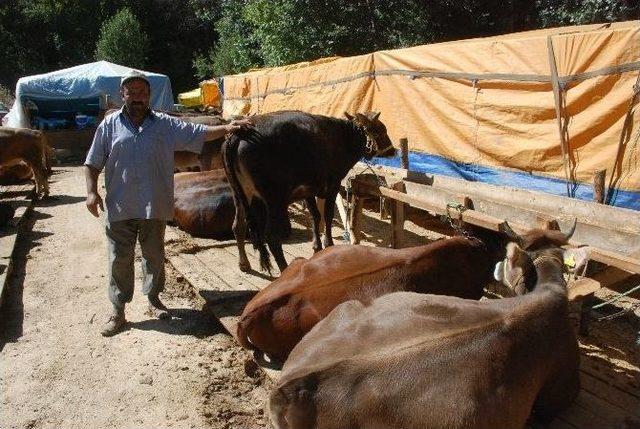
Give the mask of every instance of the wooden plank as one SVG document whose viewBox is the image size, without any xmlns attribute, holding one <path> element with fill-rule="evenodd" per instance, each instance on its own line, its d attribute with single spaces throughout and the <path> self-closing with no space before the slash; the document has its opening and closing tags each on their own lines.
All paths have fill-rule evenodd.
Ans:
<svg viewBox="0 0 640 429">
<path fill-rule="evenodd" d="M 81 130 L 76 129 L 74 130 L 50 130 L 44 131 L 49 146 L 55 149 L 66 149 L 81 152 L 89 149 L 95 133 L 96 128 L 89 128 Z"/>
<path fill-rule="evenodd" d="M 580 429 L 594 428 L 605 429 L 613 429 L 611 426 L 612 422 L 605 416 L 598 414 L 601 410 L 598 403 L 594 403 L 590 399 L 592 398 L 585 398 L 585 391 L 580 391 L 579 395 L 571 406 L 560 415 L 561 418 Z"/>
<path fill-rule="evenodd" d="M 345 202 L 343 198 L 340 194 L 338 194 L 335 202 L 340 219 L 342 224 L 344 228 L 348 228 L 349 223 L 348 218 L 347 209 L 344 207 L 346 206 Z"/>
<path fill-rule="evenodd" d="M 457 219 L 461 218 L 464 222 L 495 231 L 499 231 L 500 225 L 504 223 L 504 219 L 499 219 L 475 210 L 466 210 L 462 213 L 450 209 L 447 213 L 447 208 L 436 204 L 425 201 L 423 199 L 400 192 L 384 187 L 376 187 L 369 184 L 359 184 L 358 187 L 359 192 L 369 192 L 378 193 L 383 196 L 407 203 L 414 207 L 425 210 L 431 213 L 440 215 L 447 214 L 453 219 Z M 591 247 L 591 251 L 590 255 L 593 260 L 617 267 L 632 273 L 640 274 L 640 259 L 627 256 L 595 247 Z M 516 222 L 510 222 L 511 227 L 517 232 L 524 232 L 530 228 Z M 584 244 L 573 239 L 570 243 L 576 246 L 580 246 Z M 353 182 L 358 183 L 356 178 Z"/>
<path fill-rule="evenodd" d="M 592 428 L 613 429 L 619 427 L 618 424 L 624 420 L 624 416 L 617 414 L 612 414 L 606 403 L 600 400 L 588 392 L 581 390 L 573 404 L 564 412 L 561 415 L 563 419 L 579 428 Z"/>
<path fill-rule="evenodd" d="M 448 194 L 460 194 L 469 195 L 474 201 L 476 211 L 485 205 L 502 209 L 513 209 L 519 211 L 528 211 L 534 215 L 553 213 L 555 217 L 570 219 L 578 218 L 579 221 L 611 230 L 621 231 L 636 235 L 640 234 L 640 222 L 638 222 L 637 211 L 623 208 L 604 205 L 582 200 L 506 186 L 500 186 L 479 182 L 473 182 L 445 176 L 424 173 L 385 166 L 373 166 L 375 173 L 389 180 L 406 180 L 409 194 L 423 196 L 436 193 L 441 195 Z M 354 176 L 370 168 L 363 163 L 357 163 L 343 180 L 344 184 Z M 510 218 L 503 213 L 487 213 L 497 217 Z"/>
<path fill-rule="evenodd" d="M 640 387 L 637 379 L 621 369 L 615 368 L 609 363 L 586 353 L 582 348 L 580 367 L 581 371 L 588 374 L 593 377 L 606 383 L 610 383 L 618 389 L 633 397 L 640 399 Z"/>
<path fill-rule="evenodd" d="M 572 301 L 591 295 L 601 288 L 600 283 L 590 278 L 584 277 L 577 280 L 570 282 L 567 287 L 568 296 L 568 300 Z"/>
<path fill-rule="evenodd" d="M 640 274 L 640 259 L 630 257 L 602 249 L 592 247 L 590 256 L 592 260 L 616 267 L 632 273 Z M 581 243 L 572 240 L 569 244 L 576 245 L 581 245 Z"/>
<path fill-rule="evenodd" d="M 225 290 L 243 290 L 250 289 L 259 290 L 271 283 L 272 279 L 268 279 L 266 275 L 256 275 L 240 271 L 237 265 L 237 258 L 232 254 L 223 249 L 210 249 L 194 254 L 195 258 L 213 275 L 217 276 L 220 280 L 226 286 Z"/>
<path fill-rule="evenodd" d="M 172 255 L 167 258 L 174 268 L 193 286 L 199 290 L 207 290 L 210 288 L 210 284 L 205 273 L 200 269 L 200 264 L 196 263 L 195 256 L 187 254 L 180 254 L 178 255 Z"/>
<path fill-rule="evenodd" d="M 621 409 L 632 415 L 640 418 L 640 398 L 635 397 L 617 387 L 615 384 L 610 384 L 610 381 L 604 381 L 594 377 L 587 372 L 581 371 L 580 377 L 582 389 L 598 397 L 604 401 Z"/>
<path fill-rule="evenodd" d="M 633 275 L 633 274 L 615 267 L 609 267 L 604 270 L 600 272 L 594 274 L 590 277 L 601 283 L 602 287 L 609 287 L 627 279 Z"/>
<path fill-rule="evenodd" d="M 404 241 L 404 230 L 405 216 L 404 203 L 396 200 L 394 200 L 391 213 L 391 241 L 392 247 L 397 249 L 403 247 Z M 392 187 L 399 192 L 404 192 L 405 187 L 403 182 L 398 182 Z"/>
</svg>

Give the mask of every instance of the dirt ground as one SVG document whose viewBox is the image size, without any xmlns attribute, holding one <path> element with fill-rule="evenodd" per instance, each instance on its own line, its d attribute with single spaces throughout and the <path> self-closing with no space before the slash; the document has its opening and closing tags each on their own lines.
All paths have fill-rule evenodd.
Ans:
<svg viewBox="0 0 640 429">
<path fill-rule="evenodd" d="M 226 334 L 216 320 L 200 311 L 205 301 L 168 265 L 166 291 L 160 296 L 168 306 L 175 309 L 177 316 L 170 321 L 155 320 L 144 314 L 147 300 L 140 291 L 140 270 L 137 262 L 136 291 L 133 301 L 127 308 L 128 330 L 111 338 L 103 338 L 99 333 L 110 308 L 106 290 L 106 246 L 102 221 L 90 216 L 84 204 L 85 188 L 81 167 L 56 168 L 50 190 L 54 198 L 37 204 L 30 219 L 31 227 L 19 237 L 15 271 L 0 318 L 0 428 L 260 428 L 269 426 L 263 411 L 270 381 L 257 372 L 244 367 L 250 356 Z"/>
</svg>

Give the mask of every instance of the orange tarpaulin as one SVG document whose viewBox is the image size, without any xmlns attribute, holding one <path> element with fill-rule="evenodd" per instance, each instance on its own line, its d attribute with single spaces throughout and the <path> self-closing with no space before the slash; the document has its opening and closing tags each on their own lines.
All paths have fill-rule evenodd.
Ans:
<svg viewBox="0 0 640 429">
<path fill-rule="evenodd" d="M 393 141 L 406 136 L 417 169 L 494 183 L 530 187 L 550 192 L 590 198 L 592 177 L 598 170 L 607 170 L 607 184 L 612 186 L 611 203 L 640 210 L 639 130 L 637 101 L 640 88 L 640 21 L 618 23 L 549 29 L 385 51 L 353 57 L 324 59 L 318 61 L 261 70 L 225 77 L 224 114 L 253 114 L 292 109 L 339 117 L 345 112 L 378 110 Z"/>
</svg>

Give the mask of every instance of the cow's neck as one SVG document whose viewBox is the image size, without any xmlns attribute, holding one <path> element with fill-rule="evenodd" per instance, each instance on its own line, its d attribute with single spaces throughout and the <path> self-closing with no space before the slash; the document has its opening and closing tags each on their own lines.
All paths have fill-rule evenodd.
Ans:
<svg viewBox="0 0 640 429">
<path fill-rule="evenodd" d="M 540 292 L 551 291 L 566 296 L 566 284 L 564 277 L 562 256 L 557 252 L 542 252 L 533 259 L 533 261 L 535 268 L 537 279 L 533 292 Z"/>
<path fill-rule="evenodd" d="M 370 160 L 371 156 L 372 155 L 367 153 L 367 136 L 363 128 L 351 121 L 344 121 L 350 126 L 350 130 L 352 146 L 355 150 L 354 155 L 356 155 L 356 161 L 363 157 L 363 156 Z"/>
</svg>

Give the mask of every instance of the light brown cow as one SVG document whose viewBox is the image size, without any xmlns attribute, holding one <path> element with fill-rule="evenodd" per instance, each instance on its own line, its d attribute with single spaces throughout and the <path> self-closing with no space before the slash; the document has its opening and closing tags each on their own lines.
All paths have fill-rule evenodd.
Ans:
<svg viewBox="0 0 640 429">
<path fill-rule="evenodd" d="M 563 250 L 556 248 L 524 253 L 515 243 L 510 243 L 503 269 L 509 284 L 525 295 L 497 300 L 476 301 L 444 296 L 400 292 L 382 296 L 368 306 L 354 300 L 341 304 L 310 331 L 294 349 L 284 366 L 281 377 L 270 397 L 268 410 L 277 429 L 403 428 L 494 429 L 523 428 L 532 413 L 541 422 L 548 422 L 573 401 L 579 390 L 579 354 L 577 342 L 568 315 L 566 285 L 563 276 Z"/>
<path fill-rule="evenodd" d="M 375 248 L 363 246 L 344 246 L 330 247 L 316 254 L 308 260 L 301 258 L 293 261 L 281 276 L 256 295 L 246 306 L 238 323 L 237 336 L 243 347 L 265 353 L 273 360 L 283 362 L 293 348 L 311 328 L 342 302 L 355 299 L 367 304 L 377 297 L 391 292 L 406 291 L 454 296 L 470 299 L 478 299 L 482 296 L 484 287 L 491 281 L 494 266 L 504 255 L 504 247 L 510 238 L 508 234 L 501 234 L 476 228 L 472 232 L 477 238 L 454 237 L 417 247 L 401 249 Z M 559 231 L 533 230 L 521 238 L 524 248 L 531 249 L 543 247 L 556 242 L 566 243 L 567 236 Z M 507 224 L 505 232 L 513 233 Z"/>
<path fill-rule="evenodd" d="M 30 167 L 33 172 L 36 186 L 36 195 L 39 197 L 46 197 L 49 193 L 48 177 L 50 168 L 47 153 L 47 144 L 45 136 L 42 132 L 34 130 L 18 128 L 0 127 L 0 165 L 13 165 L 20 161 L 24 161 Z"/>
</svg>

